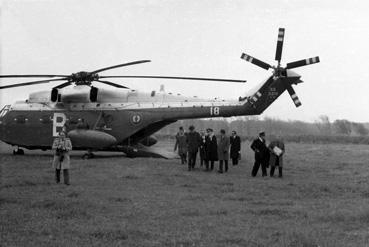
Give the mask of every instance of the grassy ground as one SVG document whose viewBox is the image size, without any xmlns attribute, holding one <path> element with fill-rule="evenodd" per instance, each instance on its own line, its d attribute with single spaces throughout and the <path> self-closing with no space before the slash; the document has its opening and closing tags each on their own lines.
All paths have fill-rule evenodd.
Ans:
<svg viewBox="0 0 369 247">
<path fill-rule="evenodd" d="M 72 157 L 71 186 L 54 184 L 50 153 L 33 152 L 25 156 L 13 156 L 7 153 L 8 149 L 2 144 L 0 157 L 2 186 L 0 196 L 0 246 L 369 246 L 369 207 L 368 170 L 369 148 L 364 145 L 339 145 L 287 144 L 284 179 L 274 178 L 251 177 L 252 155 L 248 147 L 250 143 L 243 143 L 243 160 L 239 166 L 231 168 L 228 174 L 207 173 L 200 169 L 190 172 L 176 160 L 151 159 L 147 158 L 130 159 L 115 155 L 108 157 L 104 154 L 92 160 L 81 160 L 77 152 Z"/>
</svg>

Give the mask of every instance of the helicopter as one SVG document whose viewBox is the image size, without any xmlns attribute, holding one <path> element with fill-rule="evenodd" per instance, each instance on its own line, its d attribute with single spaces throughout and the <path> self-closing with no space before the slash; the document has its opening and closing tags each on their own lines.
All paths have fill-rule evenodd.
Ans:
<svg viewBox="0 0 369 247">
<path fill-rule="evenodd" d="M 0 78 L 39 78 L 39 80 L 1 86 L 1 90 L 11 88 L 46 83 L 63 82 L 49 90 L 30 93 L 28 99 L 4 106 L 0 113 L 0 140 L 15 147 L 13 155 L 24 155 L 24 148 L 31 150 L 38 149 L 49 150 L 54 139 L 63 128 L 73 143 L 73 150 L 89 150 L 83 158 L 93 158 L 93 151 L 106 151 L 123 152 L 129 157 L 168 157 L 152 146 L 158 141 L 152 135 L 162 128 L 179 120 L 186 119 L 260 115 L 286 90 L 289 94 L 297 108 L 302 105 L 292 86 L 302 82 L 300 74 L 295 73 L 292 69 L 321 62 L 318 56 L 289 63 L 284 67 L 280 66 L 285 32 L 285 28 L 279 28 L 275 57 L 277 65 L 273 66 L 245 53 L 241 54 L 242 59 L 266 70 L 271 70 L 272 74 L 255 88 L 237 99 L 233 100 L 204 99 L 167 93 L 162 89 L 158 92 L 154 91 L 148 92 L 138 91 L 110 81 L 111 79 L 132 78 L 215 81 L 222 82 L 245 83 L 246 80 L 145 75 L 99 75 L 104 71 L 151 62 L 148 60 L 142 60 L 125 63 L 96 70 L 89 72 L 83 71 L 66 75 L 55 74 L 21 75 L 0 75 Z M 94 86 L 92 82 L 105 84 L 114 87 L 114 89 L 101 88 Z"/>
</svg>

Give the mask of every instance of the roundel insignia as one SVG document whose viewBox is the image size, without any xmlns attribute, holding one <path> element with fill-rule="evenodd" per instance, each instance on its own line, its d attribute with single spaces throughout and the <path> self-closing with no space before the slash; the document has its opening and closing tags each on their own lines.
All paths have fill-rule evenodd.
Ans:
<svg viewBox="0 0 369 247">
<path fill-rule="evenodd" d="M 133 113 L 132 115 L 131 113 L 130 121 L 132 124 L 137 125 L 141 123 L 142 121 L 142 115 L 138 113 Z"/>
</svg>

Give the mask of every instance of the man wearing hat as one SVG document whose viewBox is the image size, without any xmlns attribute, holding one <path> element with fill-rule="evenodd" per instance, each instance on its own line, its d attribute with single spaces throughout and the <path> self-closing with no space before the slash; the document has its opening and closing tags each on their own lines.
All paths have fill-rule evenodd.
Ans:
<svg viewBox="0 0 369 247">
<path fill-rule="evenodd" d="M 233 129 L 232 134 L 230 137 L 230 156 L 232 160 L 232 164 L 235 165 L 237 165 L 240 158 L 241 141 L 239 136 L 237 134 L 235 130 L 234 131 Z"/>
<path fill-rule="evenodd" d="M 197 153 L 201 142 L 201 137 L 199 133 L 195 131 L 195 128 L 192 124 L 189 128 L 189 132 L 187 135 L 187 140 L 188 160 L 188 170 L 191 171 L 195 166 Z"/>
<path fill-rule="evenodd" d="M 65 133 L 64 127 L 63 130 L 59 132 L 59 136 L 55 138 L 53 143 L 52 148 L 55 152 L 53 160 L 53 167 L 55 170 L 55 177 L 56 183 L 60 183 L 60 175 L 62 169 L 63 171 L 64 183 L 67 185 L 71 184 L 70 183 L 69 178 L 70 160 L 69 151 L 72 150 L 72 145 L 70 139 L 66 137 L 66 133 Z"/>
<path fill-rule="evenodd" d="M 267 172 L 266 168 L 267 164 L 269 161 L 269 150 L 266 145 L 265 138 L 265 132 L 261 131 L 259 134 L 258 138 L 254 139 L 251 145 L 251 149 L 255 152 L 255 160 L 254 165 L 252 171 L 252 175 L 254 178 L 257 174 L 260 166 L 262 171 L 262 177 L 267 176 Z"/>
<path fill-rule="evenodd" d="M 206 170 L 208 171 L 209 169 L 212 170 L 214 169 L 214 162 L 217 161 L 218 161 L 218 152 L 217 139 L 215 135 L 214 134 L 213 129 L 209 128 L 207 130 L 206 144 L 205 142 L 206 161 L 205 159 Z M 210 164 L 210 168 L 209 166 Z"/>
</svg>

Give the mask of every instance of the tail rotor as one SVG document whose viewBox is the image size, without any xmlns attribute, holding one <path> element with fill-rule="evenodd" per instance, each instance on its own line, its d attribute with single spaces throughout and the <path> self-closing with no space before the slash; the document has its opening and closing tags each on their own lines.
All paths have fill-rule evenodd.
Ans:
<svg viewBox="0 0 369 247">
<path fill-rule="evenodd" d="M 277 66 L 272 66 L 267 63 L 253 57 L 247 54 L 242 53 L 241 58 L 253 64 L 266 70 L 273 69 L 273 76 L 275 80 L 279 79 L 279 78 L 288 76 L 287 70 L 304 66 L 313 64 L 321 62 L 318 56 L 289 63 L 287 63 L 286 67 L 282 67 L 281 64 L 282 53 L 285 33 L 285 28 L 279 28 L 275 57 L 275 59 L 278 63 Z M 290 83 L 286 84 L 286 88 L 292 99 L 296 107 L 301 106 L 301 103 Z M 302 82 L 299 79 L 298 82 Z"/>
</svg>

